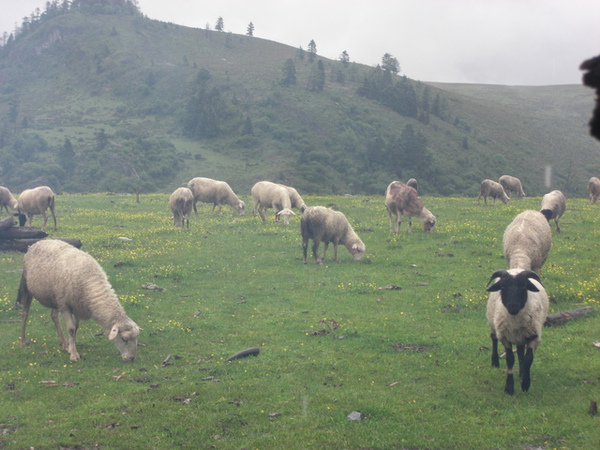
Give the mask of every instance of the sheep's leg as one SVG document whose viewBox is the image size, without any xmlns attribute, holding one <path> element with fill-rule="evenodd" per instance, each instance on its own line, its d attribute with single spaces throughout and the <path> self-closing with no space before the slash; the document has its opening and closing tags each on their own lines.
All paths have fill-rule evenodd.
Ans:
<svg viewBox="0 0 600 450">
<path fill-rule="evenodd" d="M 26 327 L 30 308 L 33 297 L 27 290 L 23 291 L 20 288 L 17 302 L 21 304 L 23 308 L 22 317 L 22 323 L 20 341 L 20 346 L 25 348 L 26 344 Z M 22 280 L 21 284 L 22 286 L 24 282 Z"/>
<path fill-rule="evenodd" d="M 499 368 L 499 364 L 498 345 L 498 340 L 495 333 L 491 333 L 492 347 L 492 355 L 491 359 L 492 363 L 492 367 Z"/>
<path fill-rule="evenodd" d="M 263 206 L 259 206 L 258 209 L 258 213 L 263 222 L 266 222 L 266 219 L 264 214 L 264 210 Z"/>
<path fill-rule="evenodd" d="M 307 264 L 307 256 L 308 242 L 308 238 L 304 238 L 303 236 L 302 246 L 303 252 L 304 264 Z"/>
<path fill-rule="evenodd" d="M 396 235 L 400 233 L 399 232 L 402 222 L 402 216 L 401 212 L 397 212 L 396 215 L 396 224 L 395 231 Z"/>
<path fill-rule="evenodd" d="M 504 392 L 509 395 L 514 395 L 514 379 L 513 370 L 515 358 L 512 349 L 512 345 L 509 346 L 505 346 L 506 359 L 507 367 L 507 375 L 505 387 Z"/>
<path fill-rule="evenodd" d="M 338 247 L 338 241 L 336 240 L 333 241 L 334 253 L 334 261 L 338 261 L 337 253 Z"/>
<path fill-rule="evenodd" d="M 320 239 L 316 238 L 314 238 L 313 241 L 312 251 L 313 255 L 314 258 L 317 263 L 317 264 L 321 264 L 321 262 L 319 259 L 318 254 L 318 250 L 320 243 Z"/>
<path fill-rule="evenodd" d="M 322 263 L 325 259 L 327 250 L 328 249 L 329 241 L 324 241 L 323 246 L 323 254 L 321 260 Z M 335 256 L 334 259 L 335 261 Z"/>
<path fill-rule="evenodd" d="M 54 224 L 54 231 L 57 231 L 57 222 L 55 212 L 55 208 L 53 203 L 51 207 L 50 205 L 50 209 L 52 216 Z"/>
<path fill-rule="evenodd" d="M 78 327 L 79 322 L 77 318 L 73 316 L 70 312 L 64 312 L 63 315 L 69 337 L 68 340 L 68 350 L 70 357 L 70 361 L 76 361 L 80 359 L 80 356 L 77 351 L 76 346 L 76 335 Z"/>
<path fill-rule="evenodd" d="M 198 200 L 194 199 L 193 204 L 193 209 L 196 215 L 198 215 L 197 205 L 197 201 Z"/>
<path fill-rule="evenodd" d="M 51 316 L 52 319 L 55 325 L 56 330 L 60 343 L 60 344 L 64 350 L 68 351 L 69 350 L 68 345 L 68 343 L 64 335 L 60 322 L 58 309 L 52 309 Z"/>
<path fill-rule="evenodd" d="M 41 228 L 42 231 L 44 231 L 47 223 L 48 218 L 46 212 L 42 212 L 41 214 L 44 220 L 43 219 L 43 224 Z"/>
<path fill-rule="evenodd" d="M 559 219 L 555 218 L 556 230 L 557 232 L 561 232 L 560 226 L 559 225 L 558 220 Z"/>
<path fill-rule="evenodd" d="M 533 362 L 534 356 L 534 351 L 532 347 L 528 347 L 526 352 L 520 364 L 521 386 L 523 392 L 527 392 L 531 384 L 530 371 Z"/>
<path fill-rule="evenodd" d="M 406 232 L 412 232 L 412 216 L 409 216 L 408 227 L 408 231 Z"/>
</svg>

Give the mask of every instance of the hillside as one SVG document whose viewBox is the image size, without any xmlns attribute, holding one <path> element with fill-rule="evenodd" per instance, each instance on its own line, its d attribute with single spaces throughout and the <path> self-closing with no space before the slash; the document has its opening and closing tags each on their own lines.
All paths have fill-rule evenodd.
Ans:
<svg viewBox="0 0 600 450">
<path fill-rule="evenodd" d="M 288 183 L 307 193 L 382 193 L 390 180 L 417 177 L 424 193 L 432 195 L 476 195 L 480 180 L 509 173 L 522 178 L 527 195 L 540 195 L 548 189 L 544 184 L 545 166 L 553 166 L 553 186 L 572 196 L 584 196 L 588 178 L 599 173 L 598 144 L 589 137 L 587 126 L 593 103 L 593 91 L 580 86 L 522 87 L 424 84 L 378 68 L 329 60 L 296 48 L 255 37 L 191 28 L 151 20 L 136 12 L 117 14 L 73 9 L 38 21 L 0 50 L 0 183 L 17 192 L 31 184 L 48 183 L 58 191 L 81 192 L 106 191 L 168 191 L 197 175 L 227 180 L 237 192 L 247 193 L 254 182 L 264 179 Z"/>
</svg>

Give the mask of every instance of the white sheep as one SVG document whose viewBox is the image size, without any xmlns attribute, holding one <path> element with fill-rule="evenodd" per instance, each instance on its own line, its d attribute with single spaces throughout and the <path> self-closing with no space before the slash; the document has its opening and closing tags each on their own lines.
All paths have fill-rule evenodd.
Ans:
<svg viewBox="0 0 600 450">
<path fill-rule="evenodd" d="M 493 198 L 493 204 L 495 205 L 498 198 L 506 205 L 510 199 L 507 195 L 504 189 L 500 183 L 494 181 L 489 179 L 486 179 L 481 182 L 480 191 L 478 197 L 478 204 L 480 204 L 480 200 L 483 196 L 484 203 L 487 205 L 487 197 Z"/>
<path fill-rule="evenodd" d="M 52 190 L 47 186 L 41 186 L 31 189 L 27 189 L 20 194 L 17 207 L 18 213 L 25 216 L 26 220 L 31 227 L 32 225 L 32 217 L 36 214 L 41 214 L 44 220 L 41 230 L 44 230 L 47 223 L 47 219 L 46 211 L 50 208 L 54 223 L 54 230 L 57 231 L 57 224 L 55 212 L 55 196 Z"/>
<path fill-rule="evenodd" d="M 0 186 L 0 212 L 1 214 L 3 207 L 9 215 L 10 214 L 9 207 L 14 211 L 17 211 L 17 207 L 18 203 L 17 201 L 8 188 Z"/>
<path fill-rule="evenodd" d="M 308 207 L 296 189 L 290 186 L 279 184 L 281 186 L 285 188 L 288 192 L 290 199 L 292 207 L 298 209 L 302 213 Z"/>
<path fill-rule="evenodd" d="M 187 229 L 189 229 L 189 217 L 192 211 L 194 199 L 192 191 L 186 187 L 180 187 L 171 194 L 169 201 L 169 205 L 173 215 L 174 226 L 183 229 L 187 222 Z"/>
<path fill-rule="evenodd" d="M 436 218 L 422 203 L 415 189 L 399 181 L 393 181 L 388 186 L 385 193 L 385 205 L 389 216 L 390 234 L 394 230 L 397 235 L 402 222 L 402 216 L 409 217 L 409 226 L 408 231 L 412 231 L 412 217 L 418 217 L 423 225 L 425 233 L 431 232 L 435 226 L 436 222 Z"/>
<path fill-rule="evenodd" d="M 17 303 L 23 306 L 23 315 L 20 342 L 21 347 L 26 345 L 26 327 L 28 315 L 33 298 L 37 299 L 42 305 L 52 309 L 51 315 L 62 347 L 70 354 L 70 361 L 80 360 L 75 341 L 80 320 L 94 319 L 102 328 L 110 341 L 116 346 L 124 360 L 132 362 L 136 355 L 139 327 L 126 314 L 108 280 L 105 272 L 92 256 L 60 240 L 42 240 L 30 246 L 24 258 L 23 272 L 18 292 Z M 59 318 L 60 312 L 67 328 L 68 341 L 63 333 Z"/>
<path fill-rule="evenodd" d="M 507 376 L 504 391 L 511 396 L 514 392 L 514 379 L 513 375 L 514 357 L 512 346 L 516 346 L 519 363 L 519 374 L 521 378 L 521 387 L 524 392 L 528 391 L 531 383 L 530 370 L 533 362 L 535 350 L 541 342 L 542 328 L 547 316 L 549 308 L 549 298 L 537 274 L 531 270 L 512 269 L 508 270 L 499 270 L 493 273 L 488 284 L 494 280 L 499 279 L 486 290 L 490 292 L 487 307 L 487 318 L 491 332 L 492 348 L 492 366 L 499 368 L 498 341 L 504 346 L 505 350 L 507 369 Z"/>
<path fill-rule="evenodd" d="M 588 183 L 587 190 L 589 195 L 590 203 L 595 204 L 597 203 L 599 198 L 600 198 L 600 180 L 596 177 L 591 177 Z"/>
<path fill-rule="evenodd" d="M 273 207 L 277 221 L 282 216 L 285 225 L 289 224 L 289 219 L 291 215 L 295 215 L 291 209 L 292 205 L 288 189 L 284 186 L 267 181 L 259 181 L 251 189 L 251 194 L 253 201 L 253 214 L 258 213 L 264 223 L 266 219 L 263 211 Z"/>
<path fill-rule="evenodd" d="M 517 178 L 513 176 L 508 175 L 504 175 L 499 178 L 499 182 L 502 186 L 507 194 L 510 192 L 511 194 L 514 193 L 516 194 L 518 199 L 521 199 L 525 197 L 525 194 L 522 187 L 521 181 Z"/>
<path fill-rule="evenodd" d="M 503 236 L 503 250 L 506 263 L 509 269 L 532 270 L 541 276 L 541 269 L 546 260 L 551 248 L 552 240 L 552 231 L 547 219 L 543 214 L 537 211 L 530 210 L 526 210 L 516 216 L 514 220 L 507 226 Z"/>
<path fill-rule="evenodd" d="M 301 217 L 301 230 L 304 264 L 307 264 L 307 256 L 308 240 L 313 239 L 312 252 L 317 264 L 321 264 L 325 259 L 327 249 L 330 242 L 334 244 L 334 260 L 337 261 L 337 248 L 338 244 L 343 244 L 356 261 L 360 260 L 364 255 L 366 250 L 365 245 L 354 230 L 343 213 L 321 206 L 313 206 L 306 209 Z M 324 245 L 322 257 L 318 258 L 318 247 L 322 241 Z"/>
<path fill-rule="evenodd" d="M 548 221 L 554 218 L 557 233 L 562 231 L 559 225 L 559 220 L 565 212 L 566 208 L 566 201 L 565 197 L 562 192 L 558 190 L 554 190 L 549 193 L 545 194 L 542 199 L 541 210 L 540 212 L 546 217 Z"/>
<path fill-rule="evenodd" d="M 418 193 L 418 183 L 416 179 L 414 178 L 410 178 L 406 183 L 406 185 L 411 187 L 414 188 Z"/>
<path fill-rule="evenodd" d="M 239 199 L 230 186 L 226 182 L 203 177 L 196 177 L 189 181 L 187 186 L 192 192 L 194 196 L 193 208 L 196 214 L 198 213 L 197 208 L 197 202 L 209 203 L 213 203 L 212 213 L 218 205 L 220 213 L 223 205 L 227 205 L 236 211 L 241 215 L 245 214 L 245 203 Z"/>
</svg>

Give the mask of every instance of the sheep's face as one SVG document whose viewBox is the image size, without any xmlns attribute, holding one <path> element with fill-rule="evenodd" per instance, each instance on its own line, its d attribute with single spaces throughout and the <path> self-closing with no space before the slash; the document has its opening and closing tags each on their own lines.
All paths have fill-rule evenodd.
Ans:
<svg viewBox="0 0 600 450">
<path fill-rule="evenodd" d="M 289 225 L 289 220 L 291 215 L 295 215 L 295 213 L 289 209 L 287 208 L 285 208 L 277 213 L 278 218 L 281 217 L 282 217 L 285 225 Z"/>
<path fill-rule="evenodd" d="M 435 216 L 431 215 L 427 217 L 423 220 L 424 233 L 430 233 L 434 228 L 436 224 L 436 220 Z"/>
<path fill-rule="evenodd" d="M 123 360 L 132 362 L 135 358 L 137 350 L 137 339 L 139 335 L 139 328 L 132 320 L 130 323 L 120 324 L 115 324 L 112 329 L 108 337 L 111 342 L 115 345 L 120 352 Z"/>
<path fill-rule="evenodd" d="M 362 243 L 357 243 L 353 244 L 350 252 L 355 260 L 357 261 L 361 260 L 364 256 L 366 251 L 365 245 L 361 242 Z"/>
<path fill-rule="evenodd" d="M 237 207 L 237 210 L 240 215 L 245 215 L 246 209 L 245 210 L 246 206 L 245 203 L 242 201 L 240 201 Z"/>
<path fill-rule="evenodd" d="M 534 272 L 528 271 L 521 272 L 514 276 L 505 271 L 500 271 L 495 273 L 492 277 L 499 276 L 499 280 L 487 289 L 489 292 L 500 291 L 501 299 L 504 306 L 511 315 L 516 315 L 524 308 L 527 301 L 529 291 L 534 292 L 539 292 L 539 288 L 531 282 L 530 277 L 539 280 L 539 277 Z"/>
</svg>

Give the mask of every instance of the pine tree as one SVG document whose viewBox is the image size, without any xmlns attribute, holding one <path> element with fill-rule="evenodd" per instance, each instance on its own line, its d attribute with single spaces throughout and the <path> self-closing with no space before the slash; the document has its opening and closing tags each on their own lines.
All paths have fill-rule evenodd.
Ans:
<svg viewBox="0 0 600 450">
<path fill-rule="evenodd" d="M 317 54 L 317 49 L 316 44 L 314 40 L 311 40 L 308 45 L 309 62 L 310 60 L 311 64 L 314 60 Z"/>
<path fill-rule="evenodd" d="M 288 86 L 295 85 L 297 80 L 296 75 L 296 71 L 294 63 L 291 58 L 285 61 L 282 71 L 283 73 L 283 77 L 280 83 L 284 86 Z"/>
<path fill-rule="evenodd" d="M 219 31 L 223 31 L 224 27 L 224 22 L 222 17 L 219 17 L 217 21 L 215 26 L 215 30 Z"/>
<path fill-rule="evenodd" d="M 250 22 L 247 28 L 246 36 L 253 37 L 254 30 L 254 26 L 252 22 Z"/>
</svg>

